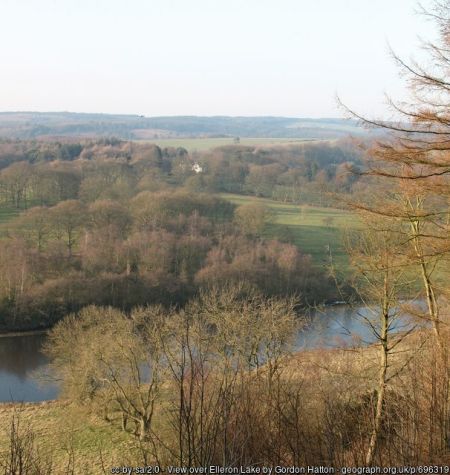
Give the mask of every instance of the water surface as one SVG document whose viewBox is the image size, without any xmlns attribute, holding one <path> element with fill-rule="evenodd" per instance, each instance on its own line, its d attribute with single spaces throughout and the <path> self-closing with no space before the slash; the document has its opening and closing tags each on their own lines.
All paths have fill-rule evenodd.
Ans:
<svg viewBox="0 0 450 475">
<path fill-rule="evenodd" d="M 32 402 L 49 400 L 57 397 L 58 389 L 56 385 L 48 381 L 41 381 L 36 375 L 45 369 L 49 361 L 41 351 L 42 345 L 45 340 L 45 334 L 29 334 L 27 335 L 0 337 L 0 402 L 10 402 L 15 401 Z"/>
</svg>

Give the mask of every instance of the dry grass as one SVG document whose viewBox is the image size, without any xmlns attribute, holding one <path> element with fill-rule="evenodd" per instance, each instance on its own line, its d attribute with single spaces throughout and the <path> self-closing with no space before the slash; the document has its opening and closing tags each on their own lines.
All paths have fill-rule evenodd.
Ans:
<svg viewBox="0 0 450 475">
<path fill-rule="evenodd" d="M 20 406 L 12 404 L 0 404 L 0 451 L 4 451 L 8 444 L 10 423 L 14 414 L 19 415 L 21 427 L 34 433 L 36 444 L 44 458 L 51 457 L 57 473 L 68 473 L 67 466 L 70 454 L 74 454 L 75 466 L 74 473 L 87 474 L 102 474 L 101 457 L 107 470 L 114 465 L 123 465 L 125 453 L 128 457 L 134 453 L 133 439 L 130 435 L 120 431 L 117 425 L 109 423 L 94 416 L 88 414 L 76 407 L 61 401 L 51 401 L 43 403 L 27 403 Z"/>
</svg>

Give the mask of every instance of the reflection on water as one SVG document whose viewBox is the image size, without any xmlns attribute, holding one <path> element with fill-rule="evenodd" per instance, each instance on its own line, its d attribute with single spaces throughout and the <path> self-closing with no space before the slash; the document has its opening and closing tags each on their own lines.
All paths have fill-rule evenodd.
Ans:
<svg viewBox="0 0 450 475">
<path fill-rule="evenodd" d="M 339 306 L 326 307 L 312 312 L 308 319 L 308 325 L 303 331 L 299 332 L 296 342 L 297 348 L 315 348 L 319 347 L 330 348 L 365 345 L 370 344 L 376 341 L 375 335 L 368 321 L 377 326 L 378 311 L 365 307 L 357 307 L 353 308 L 345 305 Z M 405 332 L 412 329 L 414 323 L 409 315 L 404 314 L 393 319 L 390 327 L 390 331 L 395 332 Z"/>
<path fill-rule="evenodd" d="M 56 398 L 58 391 L 55 385 L 46 381 L 40 381 L 36 374 L 40 370 L 44 370 L 48 361 L 46 357 L 40 351 L 46 335 L 26 335 L 22 336 L 0 337 L 0 402 L 22 401 L 27 402 L 48 400 Z"/>
<path fill-rule="evenodd" d="M 3 337 L 0 343 L 0 371 L 11 371 L 21 379 L 25 378 L 26 374 L 31 370 L 35 369 L 46 363 L 46 357 L 39 351 L 46 335 L 27 335 L 21 336 Z"/>
<path fill-rule="evenodd" d="M 40 351 L 46 335 L 28 335 L 26 336 L 0 337 L 0 402 L 15 401 L 42 401 L 56 398 L 58 394 L 58 387 L 48 381 L 39 381 L 36 374 L 45 370 L 48 360 Z M 347 306 L 334 306 L 315 311 L 310 317 L 309 326 L 298 334 L 296 343 L 298 348 L 334 347 L 367 344 L 373 342 L 375 338 L 369 327 L 364 322 L 364 318 L 371 318 L 370 309 L 364 308 L 357 308 L 353 309 Z M 404 317 L 398 321 L 395 330 L 404 331 L 410 328 L 411 323 L 408 318 Z"/>
</svg>

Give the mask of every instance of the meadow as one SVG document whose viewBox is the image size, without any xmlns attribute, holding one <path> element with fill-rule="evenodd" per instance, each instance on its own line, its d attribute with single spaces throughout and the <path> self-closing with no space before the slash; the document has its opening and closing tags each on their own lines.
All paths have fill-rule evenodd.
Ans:
<svg viewBox="0 0 450 475">
<path fill-rule="evenodd" d="M 0 203 L 0 238 L 8 235 L 7 227 L 7 223 L 15 218 L 20 214 L 21 210 L 5 204 L 6 203 Z"/>
<path fill-rule="evenodd" d="M 18 216 L 18 215 L 20 211 L 15 208 L 8 206 L 1 202 L 0 207 L 0 224 L 4 223 Z"/>
<path fill-rule="evenodd" d="M 197 151 L 204 151 L 222 146 L 231 145 L 236 145 L 233 137 L 218 137 L 216 138 L 174 138 L 145 140 L 145 142 L 153 143 L 163 148 L 166 147 L 182 147 L 190 152 Z M 315 141 L 315 139 L 289 138 L 247 138 L 240 138 L 239 145 L 246 145 L 254 146 L 259 145 L 269 145 L 278 144 L 295 143 Z"/>
</svg>

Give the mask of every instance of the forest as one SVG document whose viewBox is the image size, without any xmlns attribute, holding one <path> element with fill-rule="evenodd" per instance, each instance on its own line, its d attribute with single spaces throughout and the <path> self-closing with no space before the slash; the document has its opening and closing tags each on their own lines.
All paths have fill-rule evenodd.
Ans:
<svg viewBox="0 0 450 475">
<path fill-rule="evenodd" d="M 361 166 L 361 157 L 348 143 L 318 143 L 266 147 L 229 146 L 191 155 L 184 149 L 162 149 L 155 145 L 107 139 L 84 142 L 37 142 L 5 141 L 0 144 L 0 196 L 5 218 L 1 227 L 0 302 L 3 328 L 8 330 L 46 328 L 66 314 L 91 304 L 110 305 L 125 310 L 144 304 L 182 305 L 201 288 L 244 279 L 268 295 L 299 295 L 303 305 L 311 305 L 336 298 L 335 286 L 325 270 L 313 265 L 309 256 L 279 235 L 279 239 L 265 239 L 263 230 L 274 217 L 265 205 L 250 202 L 238 207 L 216 194 L 233 192 L 292 203 L 332 204 L 326 193 L 339 189 L 341 194 L 349 194 L 357 178 L 347 168 Z M 195 165 L 201 166 L 201 172 L 195 172 Z"/>
</svg>

